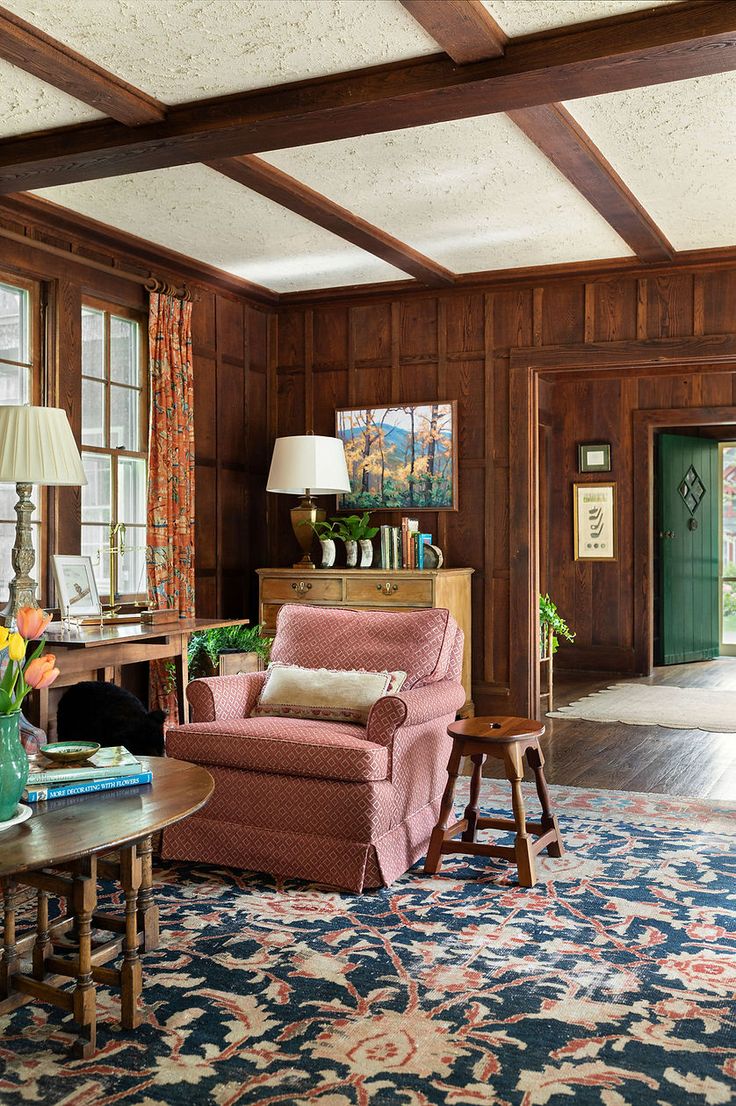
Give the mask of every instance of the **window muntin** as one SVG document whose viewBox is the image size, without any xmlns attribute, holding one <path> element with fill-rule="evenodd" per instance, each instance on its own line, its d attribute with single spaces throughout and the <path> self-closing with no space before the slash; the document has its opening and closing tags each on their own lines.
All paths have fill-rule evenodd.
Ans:
<svg viewBox="0 0 736 1106">
<path fill-rule="evenodd" d="M 126 550 L 118 565 L 118 600 L 145 599 L 146 486 L 147 482 L 147 377 L 143 344 L 144 328 L 140 320 L 116 308 L 90 302 L 82 308 L 82 456 L 88 483 L 82 490 L 82 553 L 91 556 L 100 593 L 109 599 L 109 528 L 120 523 L 125 525 L 124 545 Z"/>
<path fill-rule="evenodd" d="M 40 401 L 38 361 L 38 317 L 40 300 L 38 286 L 14 277 L 0 277 L 0 405 L 18 405 Z M 0 606 L 4 606 L 8 593 L 8 586 L 14 574 L 11 562 L 17 520 L 14 508 L 18 498 L 14 484 L 0 484 Z M 36 559 L 32 573 L 39 582 L 39 598 L 43 595 L 43 582 L 39 567 L 43 559 L 39 552 L 42 546 L 41 520 L 43 507 L 42 490 L 34 487 L 30 496 L 35 507 L 32 521 L 32 536 Z"/>
</svg>

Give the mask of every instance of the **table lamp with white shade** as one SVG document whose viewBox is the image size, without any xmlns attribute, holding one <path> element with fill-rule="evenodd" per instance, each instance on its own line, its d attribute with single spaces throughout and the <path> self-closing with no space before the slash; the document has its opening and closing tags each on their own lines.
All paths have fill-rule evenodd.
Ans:
<svg viewBox="0 0 736 1106">
<path fill-rule="evenodd" d="M 313 495 L 345 493 L 351 491 L 342 439 L 316 435 L 296 435 L 276 439 L 267 484 L 267 491 L 302 496 L 300 503 L 291 509 L 292 526 L 304 558 L 293 567 L 306 569 L 315 567 L 310 555 L 313 538 L 313 523 L 326 519 L 326 510 L 317 507 Z"/>
<path fill-rule="evenodd" d="M 15 509 L 17 517 L 15 542 L 12 553 L 12 563 L 15 575 L 9 586 L 9 602 L 0 614 L 0 620 L 8 627 L 14 622 L 17 612 L 23 606 L 38 607 L 36 595 L 37 584 L 30 574 L 35 562 L 30 518 L 35 507 L 30 498 L 33 485 L 48 486 L 81 486 L 87 483 L 81 457 L 65 412 L 58 407 L 0 406 L 0 483 L 15 483 L 18 499 Z"/>
</svg>

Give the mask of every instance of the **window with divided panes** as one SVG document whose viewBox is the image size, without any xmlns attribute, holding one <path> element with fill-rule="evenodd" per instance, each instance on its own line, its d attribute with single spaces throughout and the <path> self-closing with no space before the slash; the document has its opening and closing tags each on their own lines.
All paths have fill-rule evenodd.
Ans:
<svg viewBox="0 0 736 1106">
<path fill-rule="evenodd" d="M 82 489 L 82 553 L 91 556 L 99 591 L 109 599 L 110 585 L 109 547 L 111 526 L 122 524 L 124 553 L 119 559 L 117 598 L 129 601 L 146 598 L 145 566 L 147 458 L 147 363 L 144 344 L 145 330 L 142 318 L 119 308 L 89 300 L 82 308 L 82 457 L 88 482 Z"/>
<path fill-rule="evenodd" d="M 0 405 L 17 405 L 40 402 L 39 341 L 39 321 L 40 301 L 38 285 L 23 281 L 16 277 L 5 278 L 0 273 Z M 4 605 L 8 594 L 8 585 L 14 574 L 11 562 L 11 553 L 15 538 L 16 518 L 14 508 L 18 498 L 14 484 L 0 484 L 0 605 Z M 43 490 L 34 487 L 31 496 L 35 509 L 32 521 L 32 533 L 36 559 L 33 575 L 39 580 L 39 597 L 43 597 L 43 579 L 38 567 L 43 560 L 41 548 L 42 535 L 41 526 Z"/>
</svg>

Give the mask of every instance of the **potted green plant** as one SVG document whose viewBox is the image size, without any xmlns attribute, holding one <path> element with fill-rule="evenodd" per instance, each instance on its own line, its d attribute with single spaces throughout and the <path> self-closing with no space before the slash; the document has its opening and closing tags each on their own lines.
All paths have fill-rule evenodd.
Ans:
<svg viewBox="0 0 736 1106">
<path fill-rule="evenodd" d="M 188 648 L 189 675 L 192 679 L 237 671 L 259 671 L 268 663 L 272 639 L 262 634 L 260 625 L 238 625 L 215 628 L 196 632 L 190 636 Z M 225 663 L 220 659 L 226 657 Z"/>
<path fill-rule="evenodd" d="M 309 525 L 319 540 L 322 552 L 321 568 L 330 568 L 334 566 L 336 557 L 336 548 L 335 544 L 336 530 L 333 522 L 304 520 L 301 525 Z"/>
<path fill-rule="evenodd" d="M 559 612 L 557 607 L 548 594 L 540 595 L 539 610 L 543 659 L 555 654 L 559 645 L 558 635 L 573 643 L 576 636 Z"/>
<path fill-rule="evenodd" d="M 334 535 L 345 543 L 347 558 L 347 567 L 356 567 L 359 547 L 361 552 L 360 568 L 368 568 L 372 564 L 373 554 L 372 540 L 378 532 L 378 527 L 370 526 L 370 513 L 366 511 L 361 515 L 337 516 L 330 520 L 334 525 Z"/>
</svg>

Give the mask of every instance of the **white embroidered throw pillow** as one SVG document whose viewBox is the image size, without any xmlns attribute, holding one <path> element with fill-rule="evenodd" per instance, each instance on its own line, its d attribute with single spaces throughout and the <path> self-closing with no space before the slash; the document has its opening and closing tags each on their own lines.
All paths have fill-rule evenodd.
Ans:
<svg viewBox="0 0 736 1106">
<path fill-rule="evenodd" d="M 371 707 L 381 696 L 397 693 L 406 679 L 406 672 L 373 672 L 357 670 L 340 671 L 325 669 L 310 669 L 273 662 L 269 665 L 267 678 L 258 701 L 252 712 L 252 716 L 289 717 L 366 724 Z"/>
</svg>

